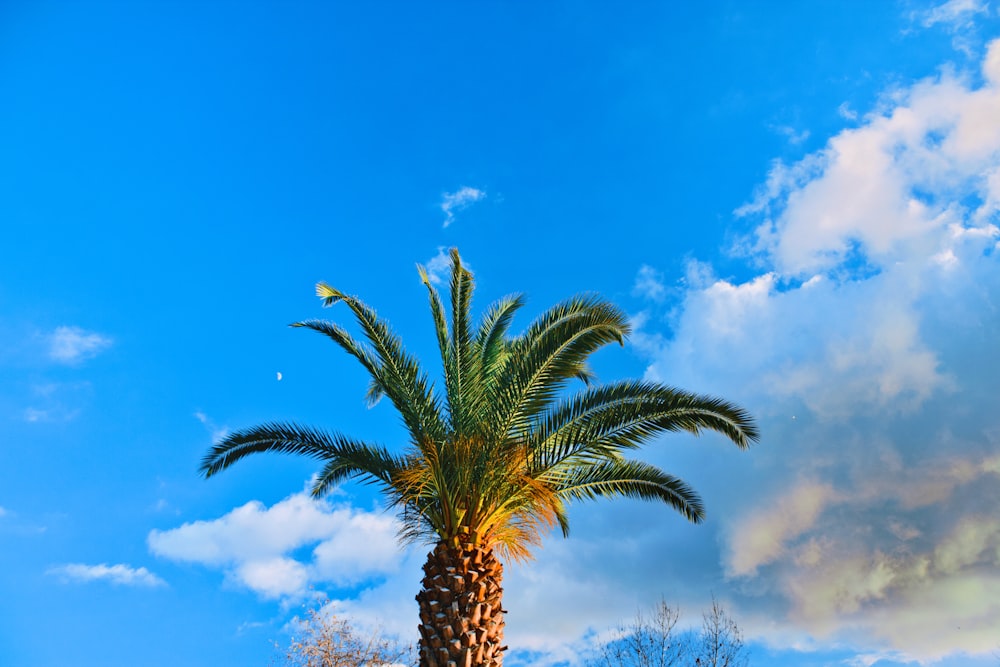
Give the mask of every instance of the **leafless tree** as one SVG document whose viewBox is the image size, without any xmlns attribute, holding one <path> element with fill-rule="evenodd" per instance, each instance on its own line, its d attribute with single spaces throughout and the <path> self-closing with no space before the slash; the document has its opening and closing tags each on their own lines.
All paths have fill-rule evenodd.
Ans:
<svg viewBox="0 0 1000 667">
<path fill-rule="evenodd" d="M 739 627 L 735 621 L 713 595 L 711 609 L 704 613 L 702 629 L 697 639 L 697 648 L 694 664 L 698 667 L 745 667 L 748 661 L 748 652 Z"/>
<path fill-rule="evenodd" d="M 739 627 L 713 595 L 711 610 L 704 613 L 701 631 L 676 629 L 681 613 L 661 599 L 649 617 L 639 612 L 631 623 L 619 625 L 615 638 L 598 648 L 596 657 L 588 662 L 588 667 L 745 667 L 748 663 L 748 652 Z"/>
<path fill-rule="evenodd" d="M 598 657 L 590 663 L 592 667 L 665 667 L 680 666 L 687 651 L 688 642 L 684 634 L 676 632 L 675 628 L 680 617 L 679 611 L 662 600 L 656 605 L 651 616 L 647 617 L 640 610 L 632 622 L 626 625 L 621 623 L 616 631 L 617 638 L 601 646 Z"/>
<path fill-rule="evenodd" d="M 334 614 L 323 598 L 306 608 L 304 617 L 296 620 L 293 635 L 279 662 L 280 667 L 408 667 L 417 664 L 412 646 L 405 646 L 378 631 L 363 633 L 355 629 L 347 619 Z"/>
</svg>

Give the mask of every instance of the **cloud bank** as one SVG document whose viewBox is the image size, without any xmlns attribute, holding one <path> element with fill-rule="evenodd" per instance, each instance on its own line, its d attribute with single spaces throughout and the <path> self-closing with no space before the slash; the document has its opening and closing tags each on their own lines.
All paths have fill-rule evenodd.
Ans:
<svg viewBox="0 0 1000 667">
<path fill-rule="evenodd" d="M 735 213 L 754 227 L 736 248 L 758 272 L 742 282 L 715 277 L 700 264 L 679 309 L 658 322 L 649 311 L 639 318 L 641 349 L 651 356 L 647 377 L 721 394 L 747 404 L 761 418 L 764 438 L 751 473 L 726 464 L 718 471 L 727 525 L 721 534 L 724 570 L 748 614 L 766 609 L 782 616 L 783 632 L 803 632 L 817 640 L 883 651 L 925 662 L 960 653 L 987 654 L 996 649 L 1000 624 L 1000 535 L 995 510 L 1000 502 L 1000 419 L 995 412 L 1000 281 L 1000 39 L 988 46 L 979 75 L 948 72 L 895 92 L 874 112 L 830 139 L 821 150 L 793 164 L 776 163 L 755 198 Z M 927 20 L 946 21 L 978 10 L 976 3 L 951 2 Z M 738 500 L 723 490 L 727 482 L 749 491 Z M 650 275 L 644 266 L 636 282 Z"/>
</svg>

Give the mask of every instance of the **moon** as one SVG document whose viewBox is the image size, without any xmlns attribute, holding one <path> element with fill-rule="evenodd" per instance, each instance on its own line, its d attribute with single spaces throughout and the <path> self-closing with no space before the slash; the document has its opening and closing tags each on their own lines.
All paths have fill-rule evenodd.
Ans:
<svg viewBox="0 0 1000 667">
<path fill-rule="evenodd" d="M 281 372 L 277 372 L 276 375 L 277 381 L 281 381 L 282 379 L 282 374 Z"/>
</svg>

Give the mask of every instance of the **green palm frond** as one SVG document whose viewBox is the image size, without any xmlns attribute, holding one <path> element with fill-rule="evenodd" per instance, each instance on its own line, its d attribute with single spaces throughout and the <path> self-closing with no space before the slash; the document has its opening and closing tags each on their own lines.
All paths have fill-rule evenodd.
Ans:
<svg viewBox="0 0 1000 667">
<path fill-rule="evenodd" d="M 510 344 L 511 362 L 506 365 L 496 388 L 496 399 L 498 407 L 496 436 L 501 437 L 513 433 L 523 433 L 533 418 L 547 408 L 569 380 L 588 373 L 586 362 L 589 355 L 604 345 L 614 342 L 622 344 L 630 329 L 627 317 L 621 310 L 595 296 L 582 296 L 570 299 L 542 314 L 523 335 L 512 340 Z"/>
<path fill-rule="evenodd" d="M 405 458 L 392 454 L 385 447 L 355 442 L 345 442 L 339 447 L 335 456 L 330 457 L 316 479 L 311 490 L 313 497 L 322 497 L 341 482 L 357 478 L 365 482 L 377 484 L 393 503 L 401 501 L 396 491 L 399 478 L 407 468 L 409 463 Z"/>
<path fill-rule="evenodd" d="M 429 275 L 423 266 L 418 265 L 418 271 L 422 282 L 428 290 L 429 294 L 430 306 L 435 326 L 435 330 L 442 359 L 446 367 L 448 364 L 447 358 L 450 353 L 450 337 L 446 317 L 444 311 L 444 306 L 437 290 L 434 286 Z"/>
<path fill-rule="evenodd" d="M 416 359 L 407 353 L 398 337 L 384 320 L 378 317 L 375 311 L 358 299 L 347 295 L 323 282 L 317 284 L 316 292 L 327 306 L 342 302 L 348 306 L 372 347 L 367 356 L 377 358 L 377 372 L 368 371 L 378 380 L 378 391 L 388 396 L 403 418 L 404 422 L 417 441 L 427 438 L 442 438 L 445 434 L 440 408 L 434 395 L 432 386 Z M 314 328 L 314 319 L 293 325 Z M 351 349 L 347 350 L 357 356 Z"/>
<path fill-rule="evenodd" d="M 199 470 L 207 478 L 218 473 L 251 454 L 267 452 L 302 455 L 321 460 L 331 460 L 346 452 L 367 448 L 377 449 L 373 446 L 341 435 L 291 423 L 272 422 L 230 433 L 213 445 L 203 459 Z"/>
<path fill-rule="evenodd" d="M 631 381 L 623 381 L 585 390 L 566 400 L 546 413 L 529 440 L 536 455 L 534 462 L 541 470 L 573 456 L 582 461 L 618 455 L 621 450 L 637 448 L 657 435 L 666 432 L 686 431 L 696 435 L 707 429 L 723 433 L 743 450 L 760 437 L 749 413 L 740 407 L 718 398 L 699 395 L 654 383 Z"/>
<path fill-rule="evenodd" d="M 307 328 L 317 332 L 331 339 L 347 352 L 356 358 L 374 379 L 381 376 L 379 361 L 368 346 L 364 345 L 355 339 L 341 326 L 325 320 L 311 319 L 294 323 L 289 326 L 300 328 Z"/>
<path fill-rule="evenodd" d="M 583 467 L 574 467 L 561 474 L 555 472 L 551 473 L 551 482 L 561 498 L 577 500 L 591 500 L 596 498 L 617 496 L 665 502 L 695 524 L 704 520 L 704 509 L 701 499 L 688 485 L 678 478 L 668 474 L 656 467 L 640 461 L 622 460 L 608 460 Z"/>
<path fill-rule="evenodd" d="M 480 354 L 480 363 L 485 383 L 492 385 L 499 367 L 506 361 L 509 354 L 509 344 L 507 338 L 507 334 L 513 318 L 517 311 L 524 306 L 525 300 L 523 295 L 511 295 L 501 299 L 490 306 L 483 317 L 476 338 L 476 344 Z"/>
</svg>

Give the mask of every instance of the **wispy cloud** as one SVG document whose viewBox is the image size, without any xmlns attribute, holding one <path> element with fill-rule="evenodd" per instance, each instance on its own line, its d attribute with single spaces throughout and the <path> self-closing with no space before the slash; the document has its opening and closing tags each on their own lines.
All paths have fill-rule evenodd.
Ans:
<svg viewBox="0 0 1000 667">
<path fill-rule="evenodd" d="M 57 577 L 66 582 L 78 582 L 83 583 L 97 581 L 105 581 L 116 585 L 140 587 L 159 587 L 166 586 L 166 582 L 148 570 L 144 567 L 134 568 L 128 565 L 122 564 L 109 565 L 105 564 L 93 565 L 87 565 L 86 564 L 67 564 L 50 568 L 46 573 Z"/>
<path fill-rule="evenodd" d="M 955 29 L 966 27 L 980 14 L 989 13 L 989 4 L 984 0 L 948 0 L 948 1 L 916 14 L 915 18 L 925 27 L 929 27 L 942 24 Z"/>
<path fill-rule="evenodd" d="M 477 188 L 467 186 L 463 186 L 454 192 L 445 192 L 442 197 L 440 208 L 445 215 L 445 219 L 442 226 L 446 228 L 454 222 L 456 213 L 465 209 L 475 203 L 485 199 L 487 195 L 485 191 Z"/>
<path fill-rule="evenodd" d="M 96 356 L 113 344 L 113 340 L 105 335 L 88 331 L 76 326 L 60 326 L 48 336 L 50 358 L 60 363 L 69 364 L 76 364 Z"/>
<path fill-rule="evenodd" d="M 220 427 L 208 416 L 203 412 L 199 410 L 192 414 L 206 429 L 209 433 L 213 443 L 217 442 L 230 433 L 228 427 L 224 426 Z"/>
<path fill-rule="evenodd" d="M 925 10 L 911 13 L 910 20 L 924 28 L 942 28 L 952 36 L 952 47 L 972 58 L 982 44 L 982 39 L 979 35 L 977 19 L 990 13 L 989 3 L 985 0 L 950 0 Z"/>
<path fill-rule="evenodd" d="M 34 384 L 30 387 L 30 394 L 33 398 L 33 404 L 26 407 L 22 410 L 22 418 L 29 423 L 66 422 L 73 420 L 81 414 L 82 410 L 79 406 L 88 400 L 93 390 L 92 383 L 85 381 L 75 382 L 49 382 Z"/>
<path fill-rule="evenodd" d="M 151 532 L 148 537 L 149 548 L 155 555 L 178 561 L 197 563 L 224 571 L 228 579 L 271 599 L 303 596 L 311 583 L 324 582 L 351 584 L 396 571 L 399 554 L 396 538 L 399 526 L 392 517 L 380 512 L 369 512 L 345 506 L 335 506 L 299 492 L 268 508 L 258 502 L 250 502 L 217 519 L 188 523 L 171 530 Z M 311 547 L 309 557 L 303 561 L 296 555 L 304 547 Z"/>
<path fill-rule="evenodd" d="M 791 126 L 785 125 L 772 125 L 771 129 L 777 134 L 785 137 L 791 145 L 796 146 L 805 142 L 810 136 L 810 131 L 807 129 L 798 130 Z"/>
</svg>

